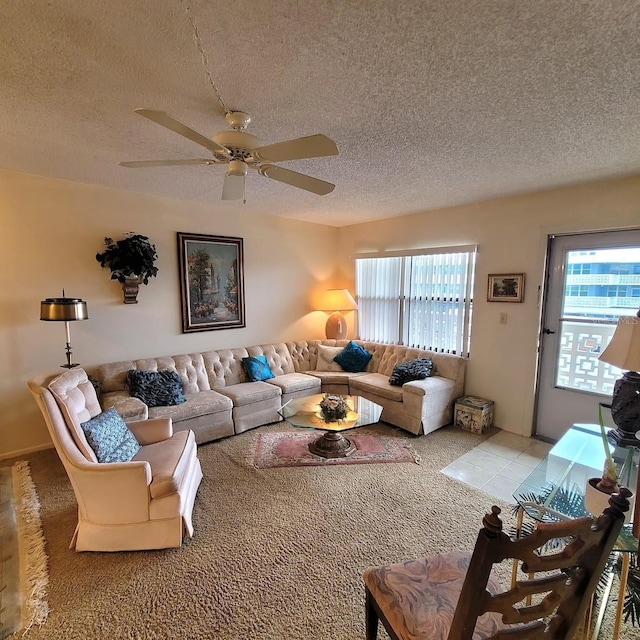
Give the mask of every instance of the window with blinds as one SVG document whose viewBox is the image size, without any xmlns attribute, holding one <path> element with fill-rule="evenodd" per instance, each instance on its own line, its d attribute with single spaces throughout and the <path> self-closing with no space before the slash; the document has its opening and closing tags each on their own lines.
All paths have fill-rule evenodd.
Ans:
<svg viewBox="0 0 640 640">
<path fill-rule="evenodd" d="M 361 340 L 400 344 L 434 351 L 468 356 L 470 347 L 473 284 L 476 250 L 475 245 L 392 254 L 356 256 L 356 294 L 358 306 L 358 334 Z"/>
</svg>

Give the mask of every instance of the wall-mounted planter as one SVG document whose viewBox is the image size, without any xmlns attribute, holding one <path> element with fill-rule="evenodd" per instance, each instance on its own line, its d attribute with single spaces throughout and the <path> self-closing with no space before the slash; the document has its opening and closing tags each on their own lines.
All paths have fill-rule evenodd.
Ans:
<svg viewBox="0 0 640 640">
<path fill-rule="evenodd" d="M 106 247 L 104 252 L 96 254 L 96 259 L 103 267 L 108 266 L 111 271 L 111 279 L 121 281 L 124 294 L 124 304 L 136 304 L 140 284 L 148 284 L 149 278 L 157 276 L 158 268 L 154 266 L 157 256 L 155 246 L 151 244 L 148 237 L 131 233 L 121 240 L 114 242 L 109 236 L 104 239 Z"/>
<path fill-rule="evenodd" d="M 142 280 L 139 278 L 126 278 L 124 283 L 122 283 L 122 287 L 124 294 L 124 304 L 137 304 L 138 302 L 137 298 L 139 291 L 140 284 L 142 284 Z"/>
</svg>

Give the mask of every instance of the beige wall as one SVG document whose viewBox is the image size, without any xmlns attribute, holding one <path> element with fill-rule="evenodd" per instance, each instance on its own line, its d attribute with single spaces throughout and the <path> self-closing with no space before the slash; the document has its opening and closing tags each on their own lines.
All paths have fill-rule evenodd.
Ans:
<svg viewBox="0 0 640 640">
<path fill-rule="evenodd" d="M 538 288 L 542 285 L 547 238 L 548 234 L 640 227 L 640 176 L 501 199 L 443 210 L 420 213 L 406 217 L 345 227 L 340 230 L 343 260 L 341 271 L 345 276 L 353 273 L 353 256 L 359 252 L 386 251 L 477 243 L 478 251 L 473 314 L 471 354 L 467 374 L 466 392 L 494 400 L 496 404 L 495 424 L 504 429 L 526 435 L 530 435 L 533 421 L 537 341 L 539 326 Z M 488 273 L 507 273 L 522 272 L 526 273 L 525 303 L 488 303 L 486 299 L 487 277 Z M 508 324 L 499 325 L 500 312 L 508 313 Z"/>
<path fill-rule="evenodd" d="M 313 298 L 327 286 L 334 286 L 336 228 L 273 218 L 255 217 L 241 203 L 216 203 L 208 207 L 8 172 L 0 172 L 0 267 L 2 291 L 2 311 L 0 325 L 0 457 L 50 445 L 45 425 L 26 387 L 26 380 L 35 373 L 57 369 L 64 361 L 64 324 L 39 321 L 39 300 L 60 295 L 63 286 L 68 296 L 83 298 L 88 303 L 89 321 L 70 323 L 74 360 L 87 367 L 120 359 L 183 353 L 216 348 L 243 346 L 289 339 L 322 338 L 326 313 L 311 311 Z M 182 335 L 176 231 L 240 237 L 244 238 L 246 327 Z M 120 239 L 129 230 L 148 236 L 157 247 L 159 274 L 140 290 L 138 305 L 123 305 L 120 285 L 95 261 L 95 253 L 102 250 L 105 235 Z"/>
<path fill-rule="evenodd" d="M 46 429 L 26 386 L 26 379 L 38 372 L 56 369 L 64 360 L 64 325 L 39 321 L 39 300 L 59 295 L 64 286 L 68 295 L 81 297 L 88 302 L 90 320 L 71 324 L 75 360 L 88 367 L 113 360 L 255 344 L 280 340 L 322 337 L 326 315 L 311 310 L 318 293 L 328 286 L 353 286 L 353 254 L 363 252 L 475 243 L 479 246 L 471 354 L 467 377 L 467 392 L 496 400 L 496 425 L 511 431 L 529 435 L 532 424 L 539 315 L 537 289 L 542 283 L 547 234 L 640 226 L 640 176 L 491 201 L 338 229 L 274 218 L 253 217 L 240 203 L 197 205 L 0 171 L 0 275 L 3 294 L 0 332 L 0 458 L 50 445 Z M 181 334 L 176 242 L 176 231 L 244 237 L 247 328 L 189 334 Z M 94 260 L 106 234 L 119 239 L 126 230 L 148 235 L 158 249 L 160 274 L 141 290 L 138 305 L 122 305 L 122 290 Z M 524 304 L 486 303 L 487 273 L 525 272 L 527 279 Z M 498 325 L 499 313 L 508 312 L 508 325 Z M 355 313 L 347 315 L 352 325 Z"/>
</svg>

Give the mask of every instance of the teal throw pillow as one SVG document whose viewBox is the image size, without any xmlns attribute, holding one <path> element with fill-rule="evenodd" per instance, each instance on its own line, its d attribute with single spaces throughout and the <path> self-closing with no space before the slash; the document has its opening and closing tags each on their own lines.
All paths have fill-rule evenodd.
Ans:
<svg viewBox="0 0 640 640">
<path fill-rule="evenodd" d="M 246 357 L 242 359 L 243 365 L 248 377 L 251 382 L 268 380 L 275 377 L 270 368 L 265 355 L 258 356 Z"/>
<path fill-rule="evenodd" d="M 417 380 L 424 379 L 432 375 L 434 371 L 434 365 L 431 359 L 425 358 L 423 359 L 417 359 L 396 365 L 389 379 L 389 385 L 401 386 L 406 382 Z"/>
<path fill-rule="evenodd" d="M 87 421 L 80 424 L 89 445 L 94 452 L 98 461 L 102 463 L 127 462 L 131 460 L 141 447 L 135 437 L 117 411 L 112 407 Z"/>
<path fill-rule="evenodd" d="M 334 359 L 342 368 L 345 371 L 354 373 L 364 371 L 364 370 L 373 356 L 363 347 L 351 340 L 344 349 Z"/>
<path fill-rule="evenodd" d="M 177 372 L 172 370 L 153 371 L 129 370 L 127 377 L 128 384 L 131 396 L 138 398 L 149 407 L 178 405 L 186 401 L 183 391 L 181 378 Z"/>
</svg>

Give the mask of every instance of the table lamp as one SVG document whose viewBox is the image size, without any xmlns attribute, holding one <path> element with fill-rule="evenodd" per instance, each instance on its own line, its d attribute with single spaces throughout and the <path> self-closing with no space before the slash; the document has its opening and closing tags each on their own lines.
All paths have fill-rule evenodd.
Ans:
<svg viewBox="0 0 640 640">
<path fill-rule="evenodd" d="M 326 322 L 325 333 L 327 339 L 346 339 L 348 330 L 347 323 L 341 311 L 355 310 L 358 308 L 356 302 L 347 289 L 330 289 L 323 292 L 318 309 L 324 311 L 333 312 Z"/>
<path fill-rule="evenodd" d="M 627 370 L 615 383 L 612 397 L 611 410 L 613 420 L 616 425 L 616 429 L 610 431 L 609 436 L 620 446 L 640 446 L 640 441 L 635 435 L 640 429 L 640 376 L 637 372 L 640 368 L 640 310 L 636 316 L 620 316 L 613 336 L 609 344 L 599 357 L 599 360 Z"/>
<path fill-rule="evenodd" d="M 65 293 L 63 289 L 61 298 L 47 298 L 41 302 L 41 312 L 40 319 L 44 321 L 64 321 L 66 334 L 66 351 L 67 363 L 60 366 L 70 369 L 79 365 L 76 363 L 72 363 L 72 350 L 71 346 L 69 322 L 88 319 L 88 315 L 86 302 L 79 298 L 71 298 L 65 297 Z"/>
</svg>

